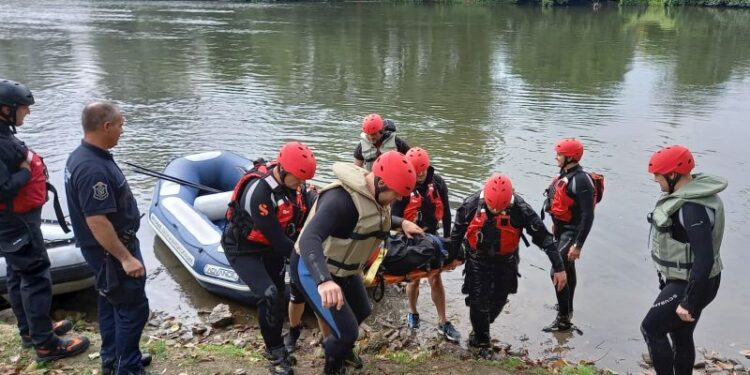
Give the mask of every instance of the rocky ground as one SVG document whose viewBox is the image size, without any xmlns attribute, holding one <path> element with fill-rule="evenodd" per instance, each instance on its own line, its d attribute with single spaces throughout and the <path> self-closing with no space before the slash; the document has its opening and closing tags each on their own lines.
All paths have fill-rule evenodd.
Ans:
<svg viewBox="0 0 750 375">
<path fill-rule="evenodd" d="M 381 303 L 380 307 L 362 327 L 356 349 L 364 361 L 366 367 L 353 373 L 371 374 L 606 374 L 615 372 L 604 369 L 597 369 L 592 362 L 570 363 L 561 357 L 530 359 L 524 349 L 495 342 L 491 359 L 477 359 L 476 353 L 440 339 L 419 340 L 413 332 L 405 328 L 400 318 L 404 314 Z M 211 311 L 199 311 L 199 322 L 185 324 L 166 312 L 153 312 L 143 335 L 142 348 L 154 355 L 154 362 L 149 370 L 157 374 L 191 375 L 196 374 L 267 374 L 260 331 L 251 314 L 231 311 L 228 305 L 219 304 Z M 79 312 L 59 310 L 53 314 L 56 319 L 66 318 L 75 321 L 75 331 L 88 335 L 92 340 L 92 346 L 86 353 L 70 359 L 47 364 L 34 362 L 33 350 L 22 350 L 11 310 L 3 310 L 0 317 L 0 375 L 31 374 L 83 374 L 92 375 L 101 373 L 98 355 L 99 341 L 96 324 Z M 323 366 L 323 353 L 319 344 L 321 337 L 316 329 L 304 329 L 299 342 L 301 347 L 295 354 L 298 363 L 295 368 L 296 374 L 321 374 Z M 702 351 L 696 366 L 696 373 L 725 374 L 748 374 L 747 370 L 735 361 L 712 352 Z M 643 367 L 649 367 L 645 357 Z M 750 351 L 742 353 L 750 358 Z"/>
</svg>

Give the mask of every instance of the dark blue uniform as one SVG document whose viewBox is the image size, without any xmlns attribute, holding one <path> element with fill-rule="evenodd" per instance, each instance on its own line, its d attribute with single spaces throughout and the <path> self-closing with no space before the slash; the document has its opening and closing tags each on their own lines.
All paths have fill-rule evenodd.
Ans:
<svg viewBox="0 0 750 375">
<path fill-rule="evenodd" d="M 41 223 L 41 208 L 20 214 L 16 214 L 7 209 L 0 213 L 0 254 L 5 257 L 7 266 L 7 288 L 12 308 L 18 322 L 19 333 L 23 336 L 30 336 L 35 347 L 50 344 L 49 340 L 56 339 L 52 331 L 52 323 L 49 317 L 52 296 L 51 289 L 50 264 L 40 227 Z M 0 199 L 8 206 L 21 188 L 31 179 L 31 171 L 20 167 L 21 162 L 26 159 L 27 147 L 13 135 L 8 125 L 0 123 Z"/>
<path fill-rule="evenodd" d="M 115 162 L 110 152 L 83 141 L 81 145 L 71 153 L 66 164 L 65 181 L 70 218 L 77 241 L 87 262 L 97 275 L 97 289 L 100 293 L 98 302 L 100 333 L 102 338 L 101 356 L 104 367 L 115 363 L 116 374 L 140 373 L 143 369 L 139 347 L 139 340 L 149 314 L 149 307 L 145 292 L 145 277 L 133 278 L 124 273 L 118 260 L 107 253 L 94 237 L 86 222 L 88 216 L 105 215 L 112 224 L 120 239 L 136 258 L 143 262 L 136 233 L 139 227 L 140 215 L 134 198 L 124 175 Z"/>
</svg>

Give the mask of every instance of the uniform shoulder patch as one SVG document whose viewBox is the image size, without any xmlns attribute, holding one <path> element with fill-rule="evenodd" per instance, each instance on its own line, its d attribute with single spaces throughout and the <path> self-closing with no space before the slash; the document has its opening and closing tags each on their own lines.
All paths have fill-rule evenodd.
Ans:
<svg viewBox="0 0 750 375">
<path fill-rule="evenodd" d="M 100 181 L 96 183 L 93 187 L 93 197 L 94 199 L 102 201 L 108 198 L 109 196 L 108 186 L 104 183 Z"/>
</svg>

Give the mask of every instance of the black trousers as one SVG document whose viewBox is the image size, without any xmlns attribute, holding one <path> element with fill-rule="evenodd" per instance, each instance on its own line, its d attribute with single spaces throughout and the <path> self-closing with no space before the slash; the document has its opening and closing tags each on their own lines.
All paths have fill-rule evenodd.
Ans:
<svg viewBox="0 0 750 375">
<path fill-rule="evenodd" d="M 464 284 L 462 291 L 468 295 L 465 300 L 468 307 L 472 329 L 479 344 L 490 345 L 490 326 L 499 315 L 507 302 L 509 294 L 516 294 L 518 285 L 517 266 L 517 259 L 515 254 L 504 256 L 478 256 L 475 252 L 471 252 L 467 257 L 465 268 Z"/>
<path fill-rule="evenodd" d="M 699 309 L 693 313 L 694 322 L 686 322 L 680 319 L 676 312 L 677 306 L 684 299 L 687 282 L 679 280 L 668 280 L 645 317 L 641 325 L 641 331 L 646 341 L 657 375 L 687 375 L 692 374 L 693 367 L 695 360 L 695 347 L 693 339 L 693 333 L 703 309 L 714 300 L 719 288 L 721 274 L 709 280 L 709 289 L 704 300 L 698 303 Z"/>
<path fill-rule="evenodd" d="M 286 315 L 284 272 L 285 272 L 285 258 L 270 251 L 262 254 L 241 254 L 231 253 L 227 254 L 227 259 L 242 281 L 260 298 L 257 304 L 259 324 L 267 350 L 273 350 L 283 346 L 282 332 L 283 320 Z"/>
<path fill-rule="evenodd" d="M 573 304 L 574 294 L 577 283 L 577 278 L 575 266 L 575 261 L 568 261 L 568 253 L 575 239 L 576 233 L 575 231 L 563 230 L 555 236 L 558 243 L 558 250 L 561 255 L 567 278 L 567 285 L 560 291 L 555 290 L 558 303 L 558 311 L 560 315 L 569 316 L 573 311 Z"/>
<path fill-rule="evenodd" d="M 7 264 L 7 288 L 12 309 L 17 319 L 20 335 L 30 335 L 36 348 L 54 337 L 52 330 L 52 323 L 49 316 L 52 298 L 52 288 L 50 272 L 50 262 L 44 244 L 43 235 L 39 226 L 29 225 L 29 230 L 12 237 L 0 239 L 3 244 L 0 248 Z"/>
</svg>

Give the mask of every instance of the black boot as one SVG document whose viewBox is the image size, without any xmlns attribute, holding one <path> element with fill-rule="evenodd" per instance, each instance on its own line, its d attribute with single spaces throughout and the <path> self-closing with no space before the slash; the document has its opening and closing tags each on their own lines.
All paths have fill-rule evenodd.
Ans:
<svg viewBox="0 0 750 375">
<path fill-rule="evenodd" d="M 290 325 L 289 332 L 284 337 L 284 344 L 288 352 L 292 353 L 296 350 L 297 346 L 297 342 L 300 336 L 301 332 L 302 324 L 292 328 Z"/>
<path fill-rule="evenodd" d="M 566 315 L 562 315 L 558 314 L 554 321 L 550 325 L 543 328 L 543 332 L 566 332 L 572 330 L 573 326 L 570 320 L 570 317 Z"/>
<path fill-rule="evenodd" d="M 296 362 L 295 358 L 290 355 L 284 346 L 282 346 L 266 352 L 266 356 L 269 361 L 269 371 L 271 375 L 294 375 L 294 371 L 292 367 Z"/>
<path fill-rule="evenodd" d="M 352 351 L 352 352 L 345 360 L 345 366 L 353 367 L 353 368 L 358 370 L 363 368 L 364 365 L 362 359 L 358 356 L 356 352 Z"/>
</svg>

